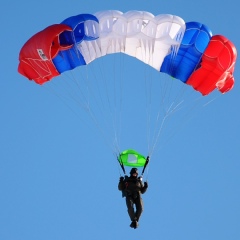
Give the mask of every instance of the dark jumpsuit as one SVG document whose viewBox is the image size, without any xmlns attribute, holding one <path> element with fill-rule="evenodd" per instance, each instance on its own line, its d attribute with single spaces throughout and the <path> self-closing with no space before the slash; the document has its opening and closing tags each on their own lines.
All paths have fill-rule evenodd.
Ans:
<svg viewBox="0 0 240 240">
<path fill-rule="evenodd" d="M 118 185 L 118 189 L 123 192 L 123 196 L 127 197 L 126 198 L 126 203 L 128 211 L 129 216 L 131 220 L 132 221 L 136 221 L 138 222 L 141 215 L 143 211 L 143 202 L 141 196 L 141 194 L 145 193 L 147 189 L 147 187 L 145 187 L 140 179 L 138 178 L 131 177 L 125 176 L 125 178 L 122 182 L 121 180 Z M 136 213 L 134 210 L 134 204 L 136 207 Z"/>
</svg>

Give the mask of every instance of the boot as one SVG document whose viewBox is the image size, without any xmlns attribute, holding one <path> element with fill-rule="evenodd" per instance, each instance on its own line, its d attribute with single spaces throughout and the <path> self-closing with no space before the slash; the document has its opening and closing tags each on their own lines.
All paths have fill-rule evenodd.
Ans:
<svg viewBox="0 0 240 240">
<path fill-rule="evenodd" d="M 136 229 L 139 225 L 137 221 L 132 221 L 132 224 L 131 222 L 130 227 Z"/>
</svg>

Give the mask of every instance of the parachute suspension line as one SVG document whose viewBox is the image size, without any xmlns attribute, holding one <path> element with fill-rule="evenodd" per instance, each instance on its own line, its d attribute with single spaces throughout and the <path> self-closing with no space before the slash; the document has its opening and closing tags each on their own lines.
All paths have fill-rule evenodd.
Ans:
<svg viewBox="0 0 240 240">
<path fill-rule="evenodd" d="M 118 138 L 118 145 L 120 150 L 121 133 L 122 127 L 122 126 L 123 102 L 123 87 L 124 77 L 127 77 L 122 73 L 125 73 L 125 58 L 123 54 L 121 54 L 119 55 L 120 61 L 120 67 L 116 66 L 118 68 L 119 76 L 119 87 L 117 87 L 119 94 L 119 106 L 114 108 L 117 110 L 118 110 L 118 117 L 117 116 L 118 124 L 118 132 L 119 132 L 117 136 Z M 118 80 L 118 78 L 115 79 Z"/>
<path fill-rule="evenodd" d="M 164 115 L 163 120 L 161 124 L 160 129 L 164 128 L 163 127 L 163 124 L 166 125 L 168 119 L 168 121 L 169 121 L 173 114 L 178 111 L 182 108 L 186 106 L 184 105 L 187 104 L 183 99 L 183 95 L 185 100 L 186 89 L 190 87 L 185 84 L 178 84 L 182 86 L 181 87 L 180 91 L 178 91 L 178 93 L 173 95 L 175 100 L 171 101 L 170 106 L 167 111 L 162 115 Z M 173 69 L 174 64 L 173 63 L 175 56 L 176 58 L 176 53 L 178 49 L 178 46 L 174 46 L 172 49 L 171 58 L 171 63 L 173 64 L 169 64 L 169 67 Z M 170 97 L 170 92 L 172 92 L 172 90 L 167 91 L 167 87 L 166 90 L 163 94 L 162 101 L 162 105 L 164 106 L 168 104 L 168 98 L 166 94 L 168 92 Z M 160 138 L 160 132 L 158 132 L 158 136 L 156 139 Z M 178 123 L 182 123 L 183 126 L 183 122 L 178 121 Z M 190 91 L 191 93 L 192 95 L 194 91 Z M 157 139 L 155 142 L 155 146 L 157 143 Z M 164 89 L 166 88 L 162 88 L 160 89 Z M 178 37 L 181 38 L 181 36 Z"/>
<path fill-rule="evenodd" d="M 113 86 L 114 96 L 113 117 L 112 121 L 113 121 L 114 130 L 115 138 L 115 142 L 118 148 L 118 149 L 120 153 L 120 135 L 121 131 L 122 107 L 122 97 L 123 89 L 122 91 L 123 76 L 124 68 L 123 70 L 124 65 L 123 61 L 122 54 L 116 55 L 115 53 L 113 56 L 114 59 L 113 60 L 114 67 L 113 65 Z M 120 61 L 119 65 L 117 61 L 118 60 Z M 119 57 L 119 59 L 116 58 Z"/>
<path fill-rule="evenodd" d="M 114 140 L 119 153 L 120 151 L 120 139 L 121 127 L 122 121 L 121 123 L 122 117 L 122 95 L 123 91 L 122 86 L 123 80 L 123 76 L 124 68 L 123 70 L 124 64 L 124 59 L 121 54 L 114 54 L 112 55 L 113 59 L 113 69 L 112 67 L 113 73 L 113 92 L 112 90 L 113 97 L 113 106 L 112 108 L 110 107 L 112 114 L 112 118 L 114 133 Z M 117 62 L 120 61 L 119 63 Z"/>
<path fill-rule="evenodd" d="M 155 121 L 153 125 L 155 126 L 153 132 L 152 143 L 150 144 L 151 148 L 150 150 L 149 148 L 149 155 L 152 155 L 156 148 L 160 139 L 161 134 L 164 127 L 170 119 L 170 117 L 182 107 L 183 101 L 177 98 L 181 98 L 179 96 L 175 96 L 173 101 L 171 98 L 172 87 L 173 81 L 168 81 L 172 79 L 165 79 L 167 80 L 162 79 L 162 76 L 160 76 L 161 80 L 160 78 L 158 82 L 156 82 L 163 86 L 159 87 L 161 88 L 158 87 L 160 94 L 158 92 L 157 97 L 158 95 L 160 100 L 158 110 L 155 112 L 157 113 Z M 148 122 L 150 122 L 150 115 L 152 114 L 148 114 Z M 150 134 L 148 129 L 148 136 L 150 136 Z M 149 100 L 151 96 L 151 94 L 150 93 L 149 96 Z M 146 85 L 146 90 L 148 86 L 149 85 Z M 163 109 L 166 108 L 165 110 Z"/>
<path fill-rule="evenodd" d="M 109 97 L 109 94 L 104 94 L 101 90 L 100 92 L 101 87 L 98 87 L 101 85 L 100 80 L 102 83 L 102 79 L 104 83 L 105 81 L 105 89 L 107 89 L 106 78 L 103 72 L 103 67 L 99 67 L 100 66 L 96 63 L 101 63 L 100 59 L 96 59 L 90 66 L 90 64 L 86 66 L 92 69 L 91 73 L 93 74 L 94 81 L 91 81 L 95 83 L 94 87 L 93 86 L 90 88 L 94 91 L 91 91 L 91 97 L 93 97 L 95 102 L 94 101 L 94 105 L 96 105 L 99 112 L 100 110 L 101 114 L 101 119 L 103 119 L 104 125 L 108 125 L 105 118 L 106 118 L 106 111 L 104 111 L 104 107 L 105 107 L 103 96 L 106 98 L 107 97 Z M 93 50 L 94 47 L 89 43 L 87 41 L 87 45 L 89 49 L 88 54 L 89 52 L 89 59 L 94 59 L 94 56 L 92 56 L 91 57 L 91 53 L 94 55 L 95 53 Z M 98 72 L 101 74 L 96 74 L 95 71 L 94 65 L 98 65 Z M 95 122 L 99 124 L 97 124 L 100 128 L 100 122 L 96 116 L 95 118 Z M 97 88 L 97 96 L 93 89 L 95 88 Z M 94 114 L 92 109 L 91 112 L 92 118 Z M 104 132 L 103 127 L 101 131 L 102 132 Z M 109 98 L 108 101 L 109 103 Z M 90 109 L 90 104 L 89 107 Z"/>
<path fill-rule="evenodd" d="M 148 68 L 146 66 L 145 69 L 145 87 L 146 105 L 146 120 L 147 138 L 148 150 L 148 154 L 150 154 L 150 137 L 151 115 L 151 108 L 152 100 L 151 102 L 152 88 L 152 78 L 151 73 L 147 72 Z"/>
<path fill-rule="evenodd" d="M 52 85 L 51 84 L 56 86 L 51 90 L 62 100 L 64 100 L 63 102 L 76 114 L 76 110 L 75 112 L 72 107 L 70 107 L 65 96 L 65 100 L 63 96 L 61 97 L 60 95 L 56 93 L 55 89 L 59 89 L 58 88 L 59 85 L 64 88 L 64 92 L 68 91 L 68 98 L 74 100 L 75 103 L 82 109 L 86 112 L 89 112 L 92 119 L 95 123 L 98 126 L 97 121 L 93 113 L 90 109 L 91 108 L 90 99 L 90 95 L 94 97 L 95 97 L 94 91 L 91 92 L 89 77 L 88 70 L 88 65 L 85 66 L 83 66 L 78 70 L 81 74 L 81 79 L 83 79 L 83 81 L 85 88 L 85 92 L 82 88 L 83 83 L 80 83 L 79 77 L 75 77 L 75 76 L 72 71 L 68 71 L 61 75 L 63 81 L 61 83 L 66 85 L 64 86 L 60 85 L 58 79 L 58 84 L 55 84 L 55 81 L 51 81 L 47 83 L 50 87 Z M 84 70 L 85 67 L 87 73 L 83 74 L 81 70 Z M 73 79 L 70 82 L 69 79 Z M 100 102 L 96 100 L 96 103 Z M 80 57 L 79 53 L 78 56 Z"/>
<path fill-rule="evenodd" d="M 106 145 L 110 148 L 112 152 L 116 152 L 116 150 L 108 140 L 107 142 L 108 137 L 107 137 L 105 132 L 101 126 L 100 127 L 99 123 L 93 113 L 89 107 L 88 111 L 89 115 L 91 118 L 93 122 L 98 129 L 100 133 L 105 141 Z"/>
<path fill-rule="evenodd" d="M 164 107 L 164 108 L 168 108 L 168 106 L 172 104 L 172 98 L 171 100 L 173 89 L 173 83 L 174 79 L 172 78 L 170 78 L 166 77 L 164 83 L 165 81 L 165 87 L 163 89 L 164 93 L 163 91 L 162 103 Z"/>
<path fill-rule="evenodd" d="M 90 123 L 88 122 L 80 115 L 78 111 L 74 110 L 74 109 L 71 104 L 69 104 L 67 100 L 59 93 L 58 94 L 58 90 L 57 90 L 52 86 L 56 84 L 53 84 L 53 81 L 48 83 L 42 85 L 42 86 L 45 90 L 50 92 L 50 93 L 54 95 L 58 98 L 59 98 L 61 102 L 67 106 L 71 112 L 77 116 L 84 124 L 88 125 Z M 61 92 L 60 90 L 59 92 Z"/>
<path fill-rule="evenodd" d="M 93 87 L 91 87 L 91 82 L 89 79 L 89 67 L 87 64 L 86 69 L 86 84 L 88 96 L 87 104 L 87 108 L 83 109 L 89 114 L 90 118 L 97 128 L 100 134 L 103 138 L 105 142 L 105 144 L 112 150 L 110 151 L 116 152 L 116 151 L 113 147 L 108 140 L 109 139 L 106 134 L 106 131 L 104 131 L 103 126 L 101 126 L 100 122 L 96 116 L 96 115 L 91 107 L 90 100 L 90 96 L 94 98 L 95 99 L 95 103 L 99 106 L 99 102 L 95 95 L 96 95 L 93 89 Z M 95 77 L 95 81 L 94 81 L 98 87 L 99 98 L 100 96 L 101 100 L 100 102 L 103 102 L 101 93 L 99 89 L 99 83 L 98 78 Z M 98 109 L 101 109 L 101 105 L 100 108 Z M 93 73 L 95 73 L 94 70 Z M 102 113 L 104 112 L 102 111 L 101 111 Z M 79 84 L 78 85 L 79 87 Z"/>
<path fill-rule="evenodd" d="M 69 104 L 69 100 L 71 100 L 75 102 L 80 109 L 83 109 L 86 113 L 90 107 L 88 98 L 80 86 L 79 79 L 78 81 L 79 78 L 74 75 L 72 71 L 69 72 L 64 72 L 58 79 L 50 81 L 43 85 L 41 85 L 54 94 L 76 115 L 86 124 L 90 123 L 84 119 L 79 113 L 80 112 L 73 109 L 72 104 Z M 86 79 L 82 74 L 81 80 L 82 79 L 86 84 L 88 77 L 86 73 Z M 67 95 L 62 94 L 65 92 Z M 57 82 L 59 84 L 56 84 L 56 80 Z M 84 91 L 87 92 L 89 91 Z"/>
<path fill-rule="evenodd" d="M 96 101 L 96 105 L 101 105 L 98 107 L 98 111 L 101 111 L 101 115 L 103 116 L 103 120 L 105 121 L 105 124 L 109 129 L 109 121 L 108 124 L 105 120 L 106 115 L 106 113 L 111 116 L 112 124 L 111 133 L 114 129 L 114 136 L 113 143 L 115 150 L 114 152 L 119 152 L 119 147 L 117 129 L 116 125 L 117 121 L 118 120 L 122 118 L 118 117 L 117 116 L 117 109 L 116 105 L 117 95 L 117 90 L 116 83 L 118 79 L 116 75 L 115 70 L 114 75 L 115 75 L 112 82 L 110 83 L 114 83 L 114 87 L 113 91 L 110 91 L 108 86 L 107 79 L 108 78 L 104 76 L 109 76 L 109 74 L 105 74 L 104 69 L 105 71 L 104 66 L 101 65 L 102 61 L 98 61 L 95 65 L 97 64 L 97 65 L 100 70 L 98 70 L 98 74 L 95 73 L 95 68 L 94 67 L 96 66 L 91 66 L 94 70 L 94 71 L 91 71 L 94 77 L 95 81 L 94 81 L 96 89 L 97 87 L 98 89 L 97 93 L 98 92 L 100 99 L 98 100 L 94 100 Z M 100 78 L 102 80 L 101 82 L 104 87 L 105 88 L 101 87 L 101 89 L 104 89 L 104 91 L 100 91 L 99 82 Z M 110 100 L 110 94 L 114 94 L 115 100 L 113 97 L 114 101 L 112 103 Z M 103 98 L 104 96 L 104 99 L 107 104 L 104 104 Z M 90 97 L 95 97 L 93 93 Z M 120 92 L 122 92 L 121 88 L 122 88 L 120 85 Z M 115 66 L 112 70 L 116 68 L 116 63 Z M 91 112 L 92 116 L 93 116 L 93 111 Z M 114 105 L 114 107 L 111 106 Z M 94 120 L 97 121 L 97 119 Z M 108 107 L 107 109 L 105 108 Z"/>
<path fill-rule="evenodd" d="M 110 111 L 111 118 L 112 119 L 113 119 L 112 115 L 113 115 L 111 107 L 111 105 L 109 97 L 110 96 L 109 93 L 106 74 L 104 72 L 104 65 L 101 59 L 97 59 L 92 66 L 93 70 L 95 70 L 93 66 L 94 66 L 94 64 L 98 66 L 98 70 L 97 72 L 101 74 L 96 74 L 95 71 L 92 71 L 95 80 L 94 83 L 95 83 L 98 90 L 98 97 L 101 99 L 96 99 L 96 97 L 93 93 L 93 97 L 94 95 L 96 105 L 99 105 L 98 110 L 101 111 L 101 116 L 104 120 L 104 125 L 107 126 L 110 124 L 105 120 L 106 116 L 106 113 L 109 113 Z M 87 43 L 87 45 L 89 49 L 88 54 L 89 52 L 89 59 L 94 59 L 94 56 L 91 56 L 91 53 L 94 54 L 96 53 L 91 49 L 95 48 L 89 43 Z M 116 151 L 119 151 L 116 142 L 116 136 L 113 143 L 115 146 Z M 106 90 L 103 92 L 101 91 L 102 87 L 98 87 L 102 85 L 103 82 L 105 87 L 104 89 Z M 105 107 L 106 107 L 104 100 L 107 101 L 108 105 L 108 109 L 109 111 L 106 111 Z M 113 128 L 115 131 L 115 125 L 113 122 Z M 95 118 L 95 121 L 97 121 L 97 118 Z M 101 80 L 101 83 L 100 84 L 100 80 Z M 102 66 L 101 64 L 102 62 Z"/>
<path fill-rule="evenodd" d="M 76 78 L 74 74 L 72 72 L 70 73 L 73 77 L 73 81 L 75 84 L 77 88 L 76 88 L 72 88 L 71 92 L 75 92 L 76 90 L 77 89 L 78 93 L 77 95 L 81 97 L 82 95 L 82 100 L 80 100 L 79 102 L 78 98 L 74 98 L 74 95 L 73 98 L 76 102 L 80 104 L 81 102 L 82 101 L 83 101 L 83 109 L 86 110 L 88 109 L 90 104 L 89 99 L 89 94 L 90 96 L 89 89 L 89 78 L 87 69 L 87 65 L 86 67 L 86 75 L 85 79 L 84 77 L 82 78 L 85 83 L 85 85 L 87 89 L 88 90 L 84 92 L 82 89 L 81 84 L 79 82 L 78 78 Z M 67 81 L 66 82 L 69 86 L 69 81 Z"/>
<path fill-rule="evenodd" d="M 156 147 L 160 137 L 163 127 L 165 123 L 166 118 L 167 120 L 167 115 L 165 115 L 162 120 L 161 123 L 160 127 L 159 127 L 157 135 L 155 137 L 155 141 L 154 139 L 153 145 L 150 151 L 149 150 L 149 155 L 152 155 Z"/>
<path fill-rule="evenodd" d="M 159 139 L 156 137 L 159 127 L 159 121 L 161 121 L 161 114 L 162 104 L 164 97 L 163 91 L 163 87 L 157 88 L 156 87 L 156 86 L 159 82 L 162 86 L 162 79 L 158 82 L 153 80 L 152 74 L 151 70 L 149 74 L 148 75 L 145 71 L 145 82 L 146 88 L 145 86 L 146 92 L 146 102 L 147 122 L 147 129 L 148 149 L 148 155 L 150 156 L 152 155 L 156 140 L 153 139 Z M 154 110 L 155 111 L 157 115 L 152 119 L 152 115 L 151 111 L 152 107 L 152 101 L 156 101 L 159 99 L 153 99 L 152 96 L 152 91 L 155 90 L 155 92 L 158 88 L 160 92 L 160 97 L 159 97 L 160 101 L 160 105 L 157 110 L 158 111 Z M 159 94 L 158 92 L 158 94 L 155 96 L 159 96 Z M 162 127 L 161 125 L 160 130 Z"/>
<path fill-rule="evenodd" d="M 118 118 L 116 115 L 116 122 L 118 122 L 118 132 L 119 132 L 117 136 L 118 137 L 117 139 L 119 150 L 120 148 L 121 135 L 122 125 L 122 120 L 123 102 L 123 80 L 124 76 L 123 74 L 125 71 L 125 59 L 123 55 L 124 54 L 120 54 L 119 56 L 120 60 L 120 67 L 116 66 L 119 70 L 118 69 L 119 75 L 119 87 L 117 87 L 119 94 L 119 107 L 115 106 L 116 111 L 117 109 L 119 110 L 115 112 L 118 113 Z M 117 81 L 117 78 L 116 79 Z"/>
<path fill-rule="evenodd" d="M 177 103 L 174 102 L 176 101 L 171 102 L 170 104 L 163 115 L 162 118 L 159 115 L 157 118 L 157 122 L 160 122 L 156 124 L 157 127 L 159 124 L 160 123 L 160 125 L 157 130 L 157 134 L 156 134 L 152 149 L 150 152 L 150 154 L 154 154 L 153 153 L 157 147 L 159 140 L 163 130 L 164 126 L 167 126 L 167 124 L 175 113 L 180 110 L 182 105 L 184 101 L 182 99 L 181 101 L 177 101 Z"/>
<path fill-rule="evenodd" d="M 206 103 L 202 106 L 205 107 L 217 99 L 217 97 L 214 98 L 210 100 Z"/>
<path fill-rule="evenodd" d="M 126 175 L 126 171 L 121 158 L 120 155 L 120 136 L 122 124 L 122 114 L 123 86 L 123 73 L 125 72 L 124 67 L 125 67 L 124 62 L 124 58 L 123 54 L 120 54 L 119 57 L 120 62 L 118 66 L 116 60 L 117 55 L 114 58 L 114 65 L 113 70 L 114 68 L 114 75 L 113 73 L 114 79 L 114 92 L 115 90 L 114 97 L 114 108 L 115 112 L 114 116 L 115 130 L 115 140 L 118 151 L 118 154 L 115 154 L 118 162 L 118 167 L 119 175 L 122 176 L 120 169 L 120 167 L 124 175 Z M 119 107 L 118 105 L 117 98 L 119 101 Z M 118 80 L 119 82 L 119 86 L 117 86 Z"/>
<path fill-rule="evenodd" d="M 156 112 L 156 116 L 152 116 L 152 111 L 151 113 L 152 105 L 152 101 L 156 101 L 159 99 L 153 99 L 152 95 L 152 91 L 157 89 L 156 88 L 157 84 L 163 85 L 162 84 L 162 80 L 161 78 L 159 82 L 153 80 L 152 73 L 150 70 L 148 74 L 147 72 L 148 68 L 145 68 L 145 86 L 146 102 L 147 128 L 147 132 L 148 152 L 149 157 L 153 154 L 153 150 L 160 135 L 159 132 L 160 130 L 160 133 L 163 126 L 164 120 L 161 121 L 162 118 L 161 113 L 165 96 L 167 91 L 162 90 L 167 86 L 158 88 L 160 92 L 159 97 L 160 101 L 159 106 L 157 110 L 153 111 Z M 159 127 L 160 122 L 161 122 L 161 126 Z M 151 118 L 154 117 L 153 119 Z"/>
<path fill-rule="evenodd" d="M 177 129 L 179 132 L 180 130 L 184 125 L 184 123 L 185 125 L 187 121 L 184 121 L 183 118 L 180 122 L 178 119 L 177 124 L 178 122 L 177 127 L 175 127 L 176 130 L 175 130 L 171 133 L 168 134 L 168 138 L 165 140 L 164 144 L 166 145 L 170 140 L 177 132 Z M 193 110 L 192 108 L 189 113 L 184 115 L 185 118 L 189 120 L 189 117 L 187 117 Z M 168 117 L 167 115 L 166 118 Z M 168 119 L 169 121 L 169 118 Z"/>
<path fill-rule="evenodd" d="M 86 77 L 83 76 L 83 74 L 81 74 L 81 78 L 76 78 L 72 71 L 68 72 L 68 71 L 63 74 L 65 75 L 69 74 L 71 75 L 71 79 L 73 79 L 73 84 L 74 82 L 75 86 L 70 85 L 70 81 L 67 80 L 66 83 L 69 86 L 70 90 L 71 90 L 69 95 L 73 94 L 74 93 L 78 97 L 72 96 L 72 100 L 73 99 L 81 105 L 81 102 L 83 102 L 83 107 L 84 109 L 88 107 L 89 107 L 89 88 L 87 82 L 89 81 L 89 77 L 87 69 L 87 65 L 86 68 Z M 73 34 L 74 44 L 74 50 L 79 59 L 80 59 L 80 51 L 78 51 L 78 48 L 76 40 L 74 35 Z M 87 91 L 83 91 L 82 88 L 82 84 L 80 84 L 80 80 L 77 79 L 83 79 L 84 82 L 87 89 Z M 71 55 L 68 57 L 72 58 L 72 55 L 70 51 L 69 52 L 67 52 Z M 82 100 L 78 100 L 82 98 Z M 76 86 L 77 88 L 74 87 Z M 80 91 L 80 95 L 79 93 Z M 86 92 L 86 96 L 85 94 Z"/>
<path fill-rule="evenodd" d="M 117 147 L 113 147 L 108 140 L 109 139 L 106 134 L 107 130 L 105 132 L 103 126 L 101 126 L 100 122 L 96 116 L 95 110 L 94 112 L 92 108 L 90 100 L 95 102 L 94 105 L 97 105 L 102 114 L 100 115 L 104 116 L 103 112 L 104 112 L 101 107 L 104 106 L 102 98 L 102 93 L 99 89 L 99 79 L 96 75 L 94 71 L 90 71 L 90 72 L 94 74 L 95 79 L 94 84 L 95 82 L 95 88 L 97 85 L 98 89 L 97 96 L 99 98 L 96 98 L 96 92 L 94 92 L 94 88 L 91 83 L 89 73 L 89 69 L 93 66 L 85 65 L 87 66 L 83 66 L 78 70 L 82 73 L 82 70 L 86 70 L 85 77 L 82 77 L 83 80 L 83 84 L 82 83 L 80 83 L 79 76 L 77 79 L 74 75 L 72 71 L 70 72 L 72 81 L 69 81 L 69 79 L 66 79 L 65 84 L 66 86 L 64 90 L 69 90 L 68 94 L 73 101 L 77 104 L 86 112 L 92 121 L 93 123 L 97 128 L 100 134 L 103 138 L 105 143 L 113 152 L 117 152 Z M 66 76 L 68 72 L 65 73 L 61 76 Z M 84 87 L 85 91 L 84 92 L 82 84 L 83 85 L 84 84 L 85 89 Z M 69 83 L 73 83 L 76 85 L 74 86 Z M 103 77 L 101 78 L 105 80 L 105 78 Z M 103 75 L 101 70 L 100 73 Z M 106 119 L 103 117 L 104 121 Z M 77 97 L 74 95 L 78 95 Z M 102 68 L 99 69 L 102 70 Z"/>
<path fill-rule="evenodd" d="M 199 112 L 197 111 L 201 108 L 205 107 L 213 101 L 214 101 L 214 99 L 210 100 L 206 104 L 202 104 L 202 101 L 206 101 L 205 100 L 208 96 L 203 97 L 201 94 L 198 98 L 194 97 L 197 93 L 198 96 L 200 93 L 193 91 L 192 90 L 190 86 L 184 84 L 181 90 L 184 88 L 184 90 L 189 89 L 190 94 L 189 95 L 191 96 L 183 96 L 186 101 L 189 97 L 190 101 L 189 102 L 183 101 L 185 100 L 177 101 L 177 104 L 168 111 L 169 113 L 170 114 L 166 115 L 166 120 L 165 122 L 169 121 L 173 114 L 180 110 L 182 108 L 181 113 L 183 113 L 180 120 L 179 116 L 177 121 L 176 122 L 175 130 L 168 134 L 168 138 L 165 139 L 164 145 L 166 145 L 174 135 L 176 135 L 178 131 L 180 131 L 187 123 L 193 117 L 194 113 Z M 185 104 L 185 105 L 182 104 L 186 103 Z"/>
<path fill-rule="evenodd" d="M 75 89 L 71 84 L 75 83 L 73 84 L 77 83 L 73 81 L 69 81 L 69 79 L 67 78 L 66 77 L 67 74 L 62 74 L 59 78 L 58 80 L 57 78 L 58 84 L 55 84 L 55 81 L 51 81 L 46 84 L 49 86 L 54 85 L 53 91 L 56 92 L 55 88 L 56 89 L 59 89 L 60 86 L 60 80 L 64 80 L 61 83 L 62 83 L 61 87 L 64 88 L 64 91 L 68 91 L 68 98 L 73 100 L 78 104 L 80 108 L 84 109 L 87 108 L 86 100 L 87 100 L 86 96 L 82 93 L 81 94 L 81 95 L 76 91 L 76 87 Z M 74 73 L 70 73 L 71 77 L 68 77 L 71 79 L 76 80 L 76 79 L 73 74 Z M 79 95 L 83 97 L 82 101 L 81 98 L 79 101 Z M 81 89 L 81 88 L 77 89 L 81 92 L 83 91 Z M 65 96 L 65 99 L 67 99 L 67 96 Z M 63 94 L 62 97 L 63 98 L 64 98 Z M 61 92 L 60 89 L 59 92 Z"/>
<path fill-rule="evenodd" d="M 100 79 L 104 81 L 101 82 L 103 82 L 104 88 L 100 87 L 102 88 L 99 87 L 99 83 L 97 86 L 99 95 L 100 95 L 101 99 L 100 104 L 101 102 L 101 105 L 99 109 L 101 111 L 101 115 L 104 120 L 105 124 L 106 127 L 104 127 L 105 131 L 109 133 L 111 133 L 111 129 L 108 132 L 108 128 L 112 128 L 109 126 L 109 122 L 106 121 L 107 117 L 106 114 L 110 114 L 111 118 L 111 121 L 113 121 L 113 115 L 110 102 L 110 98 L 108 86 L 106 76 L 107 76 L 104 72 L 104 66 L 100 67 L 100 65 L 97 66 L 101 69 L 100 70 L 101 75 Z M 118 146 L 117 145 L 115 139 L 114 139 L 111 145 L 113 146 L 113 148 L 112 150 L 114 153 L 119 152 Z M 103 99 L 104 96 L 107 103 L 107 108 L 106 110 L 106 105 Z M 98 78 L 95 73 L 94 76 L 97 82 L 99 78 Z M 101 92 L 100 88 L 106 90 L 103 92 Z M 112 123 L 112 124 L 115 133 L 115 131 L 114 123 Z M 111 137 L 106 137 L 110 140 L 108 141 L 111 142 Z M 98 102 L 97 100 L 96 102 Z"/>
<path fill-rule="evenodd" d="M 79 99 L 72 95 L 70 90 L 70 93 L 69 93 L 75 102 L 86 112 L 87 112 L 94 125 L 95 125 L 103 139 L 104 139 L 105 144 L 110 148 L 112 152 L 116 152 L 116 149 L 113 148 L 112 144 L 111 144 L 107 141 L 108 137 L 106 136 L 105 132 L 101 127 L 99 124 L 99 123 L 93 112 L 89 103 L 83 105 Z M 55 88 L 52 88 L 52 92 L 54 93 L 65 103 L 64 99 L 56 93 Z M 69 108 L 77 115 L 78 115 L 76 111 L 66 103 Z M 90 123 L 86 122 L 82 117 L 81 119 L 81 120 L 88 124 Z M 67 79 L 67 84 L 69 81 L 69 79 Z M 54 85 L 52 80 L 51 84 Z M 81 95 L 83 94 L 79 94 L 77 95 Z M 85 99 L 86 100 L 87 100 L 86 96 Z M 77 83 L 77 82 L 78 81 L 74 82 Z M 44 85 L 43 85 L 44 87 L 46 86 Z M 44 88 L 47 89 L 49 88 Z M 71 89 L 71 86 L 70 87 Z M 66 91 L 66 88 L 65 89 Z"/>
</svg>

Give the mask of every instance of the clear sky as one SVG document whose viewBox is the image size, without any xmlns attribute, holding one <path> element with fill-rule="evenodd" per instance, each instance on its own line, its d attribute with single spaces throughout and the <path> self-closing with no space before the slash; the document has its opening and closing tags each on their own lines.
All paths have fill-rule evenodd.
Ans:
<svg viewBox="0 0 240 240">
<path fill-rule="evenodd" d="M 144 197 L 144 209 L 139 228 L 135 230 L 129 227 L 130 222 L 126 209 L 125 202 L 117 188 L 118 181 L 121 171 L 111 150 L 104 140 L 110 140 L 101 135 L 98 127 L 89 121 L 80 107 L 66 105 L 62 96 L 58 97 L 53 90 L 57 82 L 49 87 L 42 87 L 26 79 L 17 72 L 19 50 L 31 36 L 49 25 L 60 22 L 70 16 L 82 13 L 94 13 L 103 10 L 115 9 L 124 12 L 131 10 L 149 11 L 155 15 L 166 13 L 179 16 L 186 21 L 196 21 L 206 24 L 214 34 L 221 34 L 229 38 L 240 50 L 239 29 L 239 0 L 226 1 L 204 0 L 200 1 L 184 0 L 111 1 L 107 0 L 69 1 L 57 0 L 49 1 L 45 0 L 37 1 L 22 0 L 1 2 L 1 57 L 0 106 L 1 111 L 0 126 L 0 240 L 80 240 L 110 239 L 193 240 L 240 240 L 240 234 L 240 174 L 240 140 L 239 90 L 240 68 L 237 60 L 234 76 L 236 80 L 234 90 L 224 95 L 217 94 L 206 107 L 202 107 L 182 125 L 177 115 L 172 118 L 161 139 L 167 143 L 160 146 L 152 157 L 146 176 L 150 187 Z M 111 61 L 105 60 L 109 65 L 104 67 L 106 78 L 115 78 L 111 74 L 123 75 L 122 79 L 124 83 L 129 80 L 129 91 L 121 93 L 123 101 L 136 92 L 129 108 L 122 115 L 122 124 L 120 149 L 135 148 L 143 154 L 147 154 L 146 137 L 143 129 L 147 110 L 141 107 L 144 90 L 139 79 L 155 77 L 155 70 L 147 70 L 147 76 L 141 71 L 144 65 L 130 58 L 125 58 L 124 67 L 112 72 L 113 66 Z M 100 112 L 100 121 L 105 118 L 105 112 Z M 75 76 L 80 78 L 82 73 L 77 70 Z M 135 110 L 137 115 L 134 119 L 131 115 Z M 88 68 L 84 75 L 89 75 Z"/>
</svg>

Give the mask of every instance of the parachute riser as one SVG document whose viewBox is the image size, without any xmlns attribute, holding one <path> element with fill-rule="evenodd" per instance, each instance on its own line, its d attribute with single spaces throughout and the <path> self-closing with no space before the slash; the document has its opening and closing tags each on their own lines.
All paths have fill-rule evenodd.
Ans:
<svg viewBox="0 0 240 240">
<path fill-rule="evenodd" d="M 146 161 L 143 168 L 141 175 L 142 177 L 144 174 L 144 172 L 150 160 L 149 156 L 147 156 Z"/>
<path fill-rule="evenodd" d="M 123 165 L 122 160 L 119 160 L 118 156 L 117 159 L 121 167 L 121 168 L 123 170 L 124 175 L 126 175 L 126 171 L 125 171 L 124 165 Z M 121 158 L 120 159 L 121 159 Z"/>
</svg>

